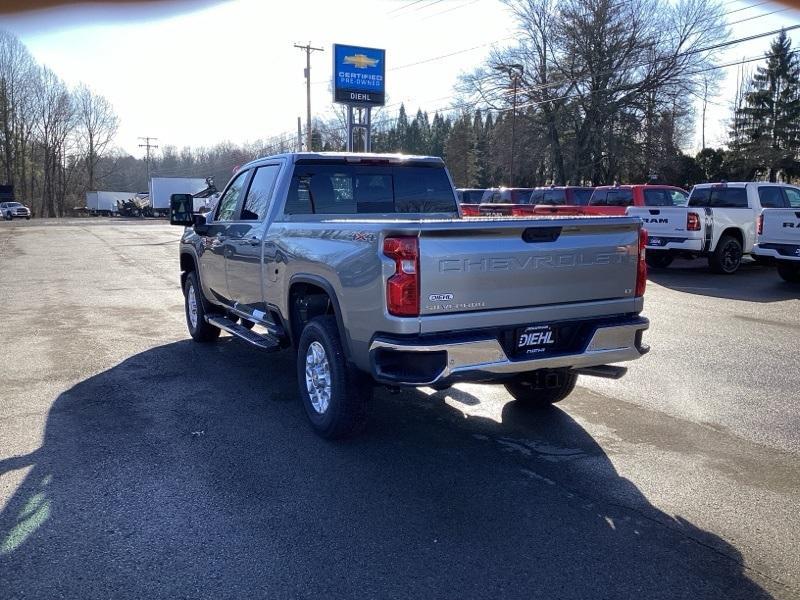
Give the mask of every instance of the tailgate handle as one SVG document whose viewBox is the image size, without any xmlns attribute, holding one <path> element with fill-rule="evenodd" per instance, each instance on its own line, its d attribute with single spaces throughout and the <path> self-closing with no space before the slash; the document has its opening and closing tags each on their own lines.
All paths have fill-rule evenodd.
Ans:
<svg viewBox="0 0 800 600">
<path fill-rule="evenodd" d="M 652 209 L 648 212 L 652 215 L 658 215 L 660 214 L 660 210 L 656 209 Z"/>
<path fill-rule="evenodd" d="M 528 243 L 547 242 L 552 242 L 557 240 L 562 230 L 562 227 L 538 227 L 534 228 L 528 228 L 523 231 L 522 240 Z"/>
</svg>

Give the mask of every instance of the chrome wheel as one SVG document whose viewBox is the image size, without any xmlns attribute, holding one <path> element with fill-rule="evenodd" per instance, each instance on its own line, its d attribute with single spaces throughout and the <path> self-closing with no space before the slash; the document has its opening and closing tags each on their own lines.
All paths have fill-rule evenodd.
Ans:
<svg viewBox="0 0 800 600">
<path fill-rule="evenodd" d="M 195 290 L 193 285 L 190 285 L 188 290 L 187 297 L 187 306 L 189 319 L 192 329 L 196 329 L 198 322 L 198 313 L 197 300 Z"/>
<path fill-rule="evenodd" d="M 305 376 L 306 386 L 312 406 L 317 413 L 322 414 L 326 412 L 330 402 L 332 390 L 330 367 L 327 355 L 323 346 L 318 341 L 314 341 L 309 346 L 306 353 L 305 366 Z"/>
</svg>

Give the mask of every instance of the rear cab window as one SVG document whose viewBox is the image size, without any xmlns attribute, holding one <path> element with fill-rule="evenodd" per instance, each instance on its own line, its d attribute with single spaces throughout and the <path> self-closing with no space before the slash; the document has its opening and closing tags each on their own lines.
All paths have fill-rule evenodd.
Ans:
<svg viewBox="0 0 800 600">
<path fill-rule="evenodd" d="M 745 187 L 733 187 L 718 186 L 712 187 L 693 188 L 689 198 L 688 206 L 695 207 L 728 208 L 748 208 L 747 192 Z"/>
<path fill-rule="evenodd" d="M 550 189 L 544 191 L 543 204 L 552 205 L 566 205 L 566 195 L 565 190 L 561 189 Z"/>
<path fill-rule="evenodd" d="M 778 186 L 759 186 L 758 189 L 759 200 L 762 208 L 782 208 L 787 207 L 788 204 L 784 196 L 782 188 Z"/>
<path fill-rule="evenodd" d="M 571 191 L 574 198 L 574 205 L 587 205 L 591 198 L 594 190 L 590 189 L 576 189 Z"/>
<path fill-rule="evenodd" d="M 301 214 L 322 214 L 326 215 L 420 213 L 440 213 L 457 214 L 455 195 L 444 167 L 437 165 L 427 166 L 405 165 L 338 164 L 330 161 L 296 163 L 284 211 L 286 215 Z"/>
<path fill-rule="evenodd" d="M 674 206 L 671 194 L 668 190 L 660 189 L 644 189 L 644 205 L 650 207 L 669 207 Z"/>
<path fill-rule="evenodd" d="M 611 206 L 622 206 L 627 207 L 633 205 L 633 191 L 630 189 L 613 189 L 607 191 L 606 205 Z"/>
</svg>

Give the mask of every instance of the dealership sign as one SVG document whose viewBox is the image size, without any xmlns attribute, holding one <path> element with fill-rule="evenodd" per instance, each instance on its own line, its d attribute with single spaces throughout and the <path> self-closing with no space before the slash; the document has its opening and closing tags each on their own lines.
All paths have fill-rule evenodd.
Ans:
<svg viewBox="0 0 800 600">
<path fill-rule="evenodd" d="M 385 102 L 385 50 L 337 44 L 333 45 L 333 80 L 334 102 L 344 104 L 367 107 L 372 106 L 382 106 Z"/>
</svg>

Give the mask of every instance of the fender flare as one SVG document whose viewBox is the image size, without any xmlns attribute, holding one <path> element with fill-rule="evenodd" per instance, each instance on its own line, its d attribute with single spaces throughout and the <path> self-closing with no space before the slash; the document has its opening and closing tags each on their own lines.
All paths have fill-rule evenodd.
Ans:
<svg viewBox="0 0 800 600">
<path fill-rule="evenodd" d="M 351 340 L 349 334 L 343 323 L 342 313 L 337 295 L 332 285 L 325 279 L 319 276 L 310 274 L 299 273 L 294 275 L 290 278 L 287 293 L 287 300 L 286 305 L 288 309 L 287 322 L 291 324 L 291 312 L 292 308 L 288 296 L 288 292 L 296 283 L 305 283 L 314 285 L 324 290 L 331 300 L 333 307 L 334 315 L 343 345 L 346 360 L 350 363 L 351 357 Z M 291 339 L 292 335 L 291 327 L 286 327 Z M 295 340 L 290 340 L 294 344 Z"/>
</svg>

